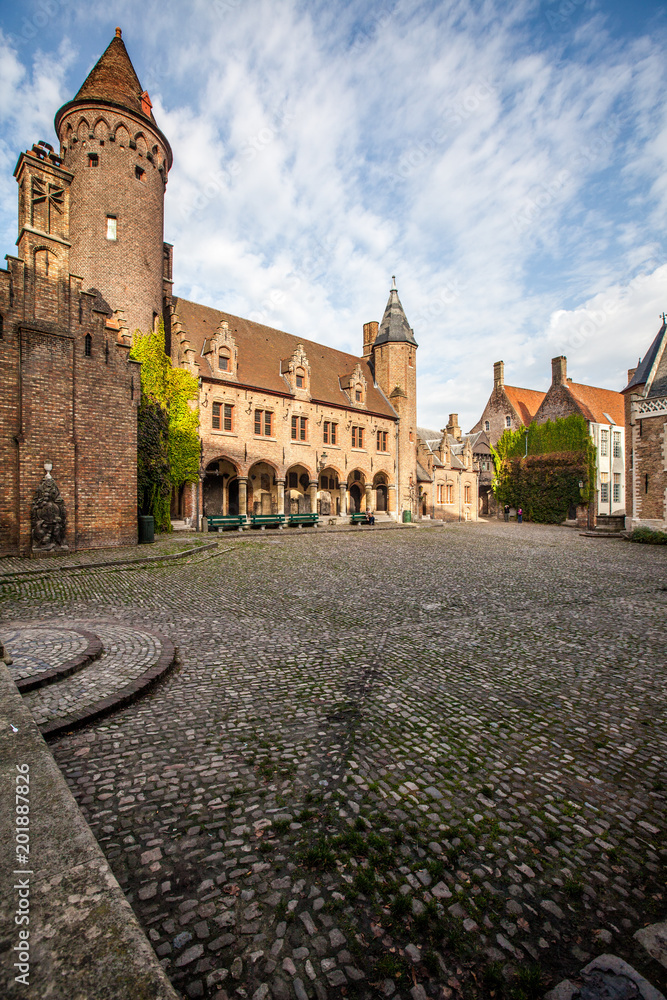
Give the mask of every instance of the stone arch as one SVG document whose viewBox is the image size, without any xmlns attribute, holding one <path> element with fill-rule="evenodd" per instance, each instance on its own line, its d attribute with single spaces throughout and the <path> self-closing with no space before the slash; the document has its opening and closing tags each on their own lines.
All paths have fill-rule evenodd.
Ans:
<svg viewBox="0 0 667 1000">
<path fill-rule="evenodd" d="M 287 468 L 285 483 L 285 514 L 291 514 L 310 513 L 310 502 L 309 489 L 312 478 L 312 472 L 304 464 L 298 463 Z"/>
<path fill-rule="evenodd" d="M 90 127 L 88 122 L 86 118 L 82 117 L 78 123 L 76 132 L 78 141 L 83 142 L 87 141 L 89 137 Z"/>
<path fill-rule="evenodd" d="M 328 464 L 320 473 L 318 480 L 317 505 L 317 512 L 322 516 L 328 516 L 340 514 L 340 471 Z"/>
<path fill-rule="evenodd" d="M 277 470 L 273 462 L 258 460 L 252 464 L 248 471 L 248 483 L 247 487 L 248 507 L 249 512 L 256 515 L 264 515 L 277 514 L 278 508 Z"/>
<path fill-rule="evenodd" d="M 365 509 L 365 500 L 366 474 L 360 468 L 355 468 L 349 473 L 347 481 L 349 500 L 349 509 L 351 513 L 357 513 Z"/>
<path fill-rule="evenodd" d="M 144 133 L 140 132 L 136 134 L 135 138 L 137 153 L 140 155 L 145 156 L 148 150 L 148 145 L 145 138 Z"/>
<path fill-rule="evenodd" d="M 238 482 L 239 470 L 237 465 L 234 461 L 223 455 L 212 459 L 206 464 L 203 485 L 203 499 L 204 511 L 205 515 L 222 514 L 238 514 Z"/>
<path fill-rule="evenodd" d="M 387 472 L 380 470 L 374 476 L 372 486 L 375 495 L 374 510 L 385 513 L 388 509 L 388 493 L 389 477 Z"/>
<path fill-rule="evenodd" d="M 122 122 L 117 124 L 115 131 L 115 142 L 121 147 L 128 147 L 129 145 L 130 135 L 128 130 Z"/>
</svg>

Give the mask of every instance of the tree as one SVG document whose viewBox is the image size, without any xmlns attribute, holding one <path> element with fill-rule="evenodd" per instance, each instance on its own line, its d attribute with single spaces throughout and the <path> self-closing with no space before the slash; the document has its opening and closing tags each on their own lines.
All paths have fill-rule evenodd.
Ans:
<svg viewBox="0 0 667 1000">
<path fill-rule="evenodd" d="M 171 531 L 170 500 L 173 489 L 178 491 L 184 483 L 198 481 L 200 460 L 199 411 L 190 405 L 198 396 L 197 379 L 188 371 L 174 367 L 164 348 L 164 328 L 161 322 L 156 330 L 146 334 L 136 331 L 130 356 L 141 363 L 141 381 L 142 393 L 138 418 L 138 503 L 141 513 L 154 515 L 157 531 Z"/>
</svg>

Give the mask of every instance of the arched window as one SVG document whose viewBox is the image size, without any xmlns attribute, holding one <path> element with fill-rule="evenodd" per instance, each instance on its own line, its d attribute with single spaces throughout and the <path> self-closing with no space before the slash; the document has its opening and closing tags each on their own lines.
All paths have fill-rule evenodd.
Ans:
<svg viewBox="0 0 667 1000">
<path fill-rule="evenodd" d="M 363 389 L 361 383 L 357 383 L 355 386 L 355 401 L 360 403 L 363 399 Z"/>
<path fill-rule="evenodd" d="M 305 388 L 305 370 L 301 367 L 297 368 L 295 373 L 296 379 L 296 388 Z"/>
<path fill-rule="evenodd" d="M 485 421 L 484 429 L 488 432 L 490 429 L 490 421 L 488 420 Z"/>
<path fill-rule="evenodd" d="M 224 348 L 220 350 L 218 357 L 218 370 L 227 372 L 231 370 L 231 357 L 229 349 Z"/>
<path fill-rule="evenodd" d="M 91 357 L 92 353 L 92 338 L 90 334 L 86 334 L 84 341 L 84 355 L 87 357 Z"/>
</svg>

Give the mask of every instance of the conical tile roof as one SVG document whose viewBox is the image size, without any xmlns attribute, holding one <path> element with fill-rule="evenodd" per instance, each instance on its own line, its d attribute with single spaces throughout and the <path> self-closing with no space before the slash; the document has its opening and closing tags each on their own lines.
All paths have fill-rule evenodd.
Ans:
<svg viewBox="0 0 667 1000">
<path fill-rule="evenodd" d="M 128 54 L 120 33 L 120 29 L 116 29 L 116 35 L 91 71 L 73 100 L 97 100 L 122 106 L 135 113 L 144 115 L 154 121 L 151 110 L 147 115 L 142 100 L 143 89 Z"/>
</svg>

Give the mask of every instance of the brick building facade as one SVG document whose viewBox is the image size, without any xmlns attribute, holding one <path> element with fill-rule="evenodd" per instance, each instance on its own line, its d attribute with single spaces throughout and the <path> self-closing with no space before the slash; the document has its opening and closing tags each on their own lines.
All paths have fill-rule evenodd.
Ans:
<svg viewBox="0 0 667 1000">
<path fill-rule="evenodd" d="M 153 328 L 162 317 L 171 361 L 198 376 L 202 458 L 200 481 L 175 496 L 172 514 L 197 518 L 204 513 L 319 511 L 330 516 L 371 509 L 399 519 L 408 510 L 415 517 L 421 512 L 416 414 L 416 342 L 394 284 L 382 320 L 364 324 L 361 354 L 357 357 L 173 296 L 173 249 L 163 237 L 164 195 L 173 153 L 153 116 L 150 98 L 140 85 L 119 30 L 73 100 L 59 110 L 54 121 L 61 150 L 40 142 L 21 156 L 15 172 L 19 188 L 19 250 L 0 274 L 0 554 L 127 544 L 136 541 L 136 448 L 140 369 L 129 357 L 132 333 Z M 68 527 L 56 545 L 36 541 L 32 519 L 41 480 L 50 496 L 58 485 L 61 518 L 51 502 L 52 527 L 66 516 Z M 448 441 L 440 450 L 438 470 L 470 471 L 456 451 L 459 445 Z M 432 478 L 436 497 L 426 505 L 436 510 L 439 482 Z"/>
<path fill-rule="evenodd" d="M 646 527 L 667 531 L 667 324 L 663 313 L 661 328 L 647 353 L 636 368 L 628 371 L 628 385 L 623 391 L 625 403 L 625 429 L 627 442 L 626 467 L 627 492 L 626 499 L 626 528 Z"/>
</svg>

